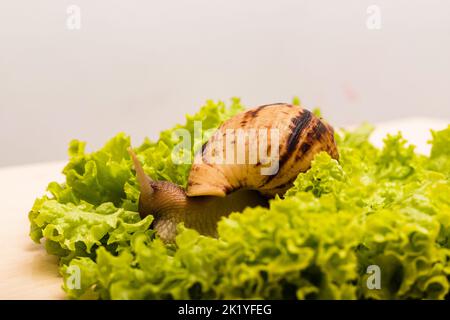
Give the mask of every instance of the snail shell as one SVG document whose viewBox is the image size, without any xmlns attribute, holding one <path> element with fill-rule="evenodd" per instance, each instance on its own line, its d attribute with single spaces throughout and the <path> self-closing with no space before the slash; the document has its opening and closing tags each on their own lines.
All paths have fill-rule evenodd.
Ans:
<svg viewBox="0 0 450 320">
<path fill-rule="evenodd" d="M 325 151 L 334 159 L 338 159 L 338 153 L 334 138 L 334 131 L 332 127 L 309 111 L 298 106 L 289 104 L 277 103 L 258 107 L 239 114 L 224 122 L 196 155 L 189 175 L 186 193 L 189 197 L 200 196 L 213 196 L 224 197 L 228 194 L 239 189 L 250 189 L 259 191 L 263 195 L 271 197 L 282 194 L 291 187 L 298 174 L 309 169 L 312 159 L 318 152 Z M 204 159 L 206 154 L 215 154 L 218 145 L 224 148 L 223 153 L 227 152 L 225 143 L 216 143 L 225 139 L 227 130 L 237 130 L 240 129 L 247 133 L 252 130 L 277 129 L 279 144 L 272 144 L 271 135 L 267 133 L 267 143 L 262 153 L 268 155 L 272 152 L 272 145 L 278 145 L 278 158 L 271 160 L 278 161 L 278 171 L 271 175 L 263 174 L 261 170 L 265 165 L 260 157 L 255 163 L 211 163 Z M 245 139 L 245 158 L 249 160 L 249 152 L 256 143 L 255 139 Z M 231 145 L 237 148 L 236 135 L 231 135 Z"/>
</svg>

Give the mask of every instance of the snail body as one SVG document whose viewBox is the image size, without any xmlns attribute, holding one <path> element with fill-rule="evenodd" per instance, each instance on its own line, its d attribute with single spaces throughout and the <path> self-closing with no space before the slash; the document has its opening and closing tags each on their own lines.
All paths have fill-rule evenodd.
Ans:
<svg viewBox="0 0 450 320">
<path fill-rule="evenodd" d="M 241 211 L 247 207 L 268 206 L 268 200 L 276 195 L 282 196 L 292 185 L 298 174 L 310 168 L 311 161 L 318 152 L 325 151 L 338 160 L 338 153 L 334 139 L 334 132 L 332 127 L 309 111 L 298 106 L 280 103 L 261 106 L 245 111 L 224 122 L 196 154 L 189 176 L 186 190 L 175 184 L 165 181 L 152 181 L 145 173 L 135 154 L 130 150 L 141 191 L 139 202 L 139 212 L 142 218 L 152 213 L 154 220 L 153 227 L 164 242 L 172 242 L 176 234 L 176 225 L 182 221 L 186 227 L 195 229 L 204 235 L 217 236 L 217 221 L 233 212 Z M 216 154 L 218 145 L 224 153 L 234 148 L 234 159 L 240 156 L 245 162 L 210 162 L 207 155 Z M 238 136 L 228 135 L 230 131 L 262 130 L 270 130 L 276 134 L 256 135 L 240 141 Z M 253 156 L 250 151 L 258 149 L 263 152 Z M 269 166 L 276 168 L 271 172 L 263 171 Z M 245 148 L 238 149 L 243 143 Z M 264 144 L 260 138 L 265 137 Z M 226 143 L 222 143 L 225 138 Z"/>
</svg>

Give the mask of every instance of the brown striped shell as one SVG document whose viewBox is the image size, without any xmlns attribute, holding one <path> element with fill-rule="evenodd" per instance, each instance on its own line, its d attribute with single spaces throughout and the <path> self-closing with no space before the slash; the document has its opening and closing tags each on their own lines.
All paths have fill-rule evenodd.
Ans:
<svg viewBox="0 0 450 320">
<path fill-rule="evenodd" d="M 295 105 L 279 103 L 257 107 L 239 114 L 224 122 L 196 155 L 188 178 L 187 195 L 191 197 L 208 195 L 223 197 L 230 193 L 239 189 L 247 189 L 256 190 L 266 196 L 271 197 L 282 194 L 291 187 L 298 174 L 305 171 L 310 167 L 312 158 L 319 152 L 324 151 L 330 154 L 332 158 L 338 159 L 338 153 L 334 138 L 333 128 L 324 121 L 307 110 Z M 248 133 L 253 129 L 257 131 L 263 129 L 277 129 L 279 134 L 278 159 L 271 159 L 278 162 L 278 171 L 269 175 L 262 173 L 261 169 L 270 165 L 264 162 L 260 156 L 254 161 L 250 161 L 249 152 L 257 144 L 260 148 L 259 139 L 245 139 L 245 163 L 220 163 L 209 161 L 211 155 L 217 154 L 217 145 L 222 146 L 224 154 L 234 145 L 235 157 L 238 152 L 236 145 L 236 136 L 228 138 L 226 134 L 227 130 L 236 130 L 241 129 Z M 272 147 L 277 145 L 271 141 L 272 136 L 268 133 L 266 146 L 262 145 L 263 149 L 262 154 L 270 155 Z M 218 141 L 230 141 L 230 144 L 223 142 L 223 146 Z"/>
</svg>

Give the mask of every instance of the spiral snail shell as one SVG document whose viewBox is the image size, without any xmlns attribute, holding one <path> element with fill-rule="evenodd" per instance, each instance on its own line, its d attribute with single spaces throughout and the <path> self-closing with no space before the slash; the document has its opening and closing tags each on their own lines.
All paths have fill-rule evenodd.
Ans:
<svg viewBox="0 0 450 320">
<path fill-rule="evenodd" d="M 153 227 L 164 242 L 172 242 L 176 234 L 176 225 L 181 222 L 205 235 L 217 236 L 216 226 L 220 218 L 233 212 L 260 205 L 267 206 L 268 200 L 276 195 L 283 195 L 286 190 L 290 188 L 299 173 L 308 170 L 314 157 L 319 152 L 324 151 L 337 160 L 339 155 L 334 139 L 334 131 L 332 127 L 309 111 L 296 105 L 279 103 L 260 106 L 238 114 L 223 123 L 196 154 L 189 176 L 186 190 L 174 184 L 164 181 L 153 181 L 144 174 L 141 164 L 130 149 L 141 190 L 139 202 L 139 213 L 143 217 L 151 213 L 154 217 Z M 228 158 L 229 150 L 234 151 L 227 161 L 211 162 L 208 156 L 226 153 Z M 269 166 L 276 167 L 269 175 L 263 170 Z M 245 133 L 241 137 L 230 132 Z M 257 155 L 251 154 L 251 150 L 258 150 Z M 238 157 L 246 161 L 235 162 Z"/>
</svg>

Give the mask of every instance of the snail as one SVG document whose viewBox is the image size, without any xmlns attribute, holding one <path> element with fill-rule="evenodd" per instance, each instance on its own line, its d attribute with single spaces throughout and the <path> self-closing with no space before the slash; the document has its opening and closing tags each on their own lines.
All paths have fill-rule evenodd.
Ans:
<svg viewBox="0 0 450 320">
<path fill-rule="evenodd" d="M 196 154 L 189 175 L 186 189 L 168 181 L 153 181 L 146 175 L 138 158 L 130 148 L 129 152 L 133 162 L 141 192 L 139 200 L 139 213 L 142 218 L 150 214 L 155 217 L 152 226 L 163 242 L 173 242 L 176 235 L 176 225 L 182 221 L 186 227 L 196 229 L 200 234 L 217 237 L 217 222 L 232 212 L 241 212 L 247 207 L 268 206 L 268 201 L 276 195 L 282 196 L 292 185 L 298 174 L 309 169 L 312 159 L 318 152 L 325 151 L 335 160 L 339 157 L 334 138 L 334 130 L 330 125 L 309 111 L 296 105 L 277 103 L 257 107 L 238 114 L 223 123 Z M 217 155 L 217 151 L 237 151 L 239 139 L 236 135 L 226 143 L 219 144 L 230 131 L 243 131 L 252 129 L 278 131 L 278 136 L 269 134 L 246 139 L 242 144 L 246 147 L 242 156 L 247 160 L 243 163 L 234 162 L 230 163 L 212 163 L 203 161 L 206 155 Z M 267 169 L 268 159 L 260 154 L 249 161 L 251 148 L 258 144 L 260 137 L 266 137 L 266 142 L 259 145 L 264 155 L 275 154 L 271 159 L 277 163 L 276 167 L 271 174 L 263 174 L 263 168 Z M 234 157 L 239 157 L 239 151 Z"/>
</svg>

